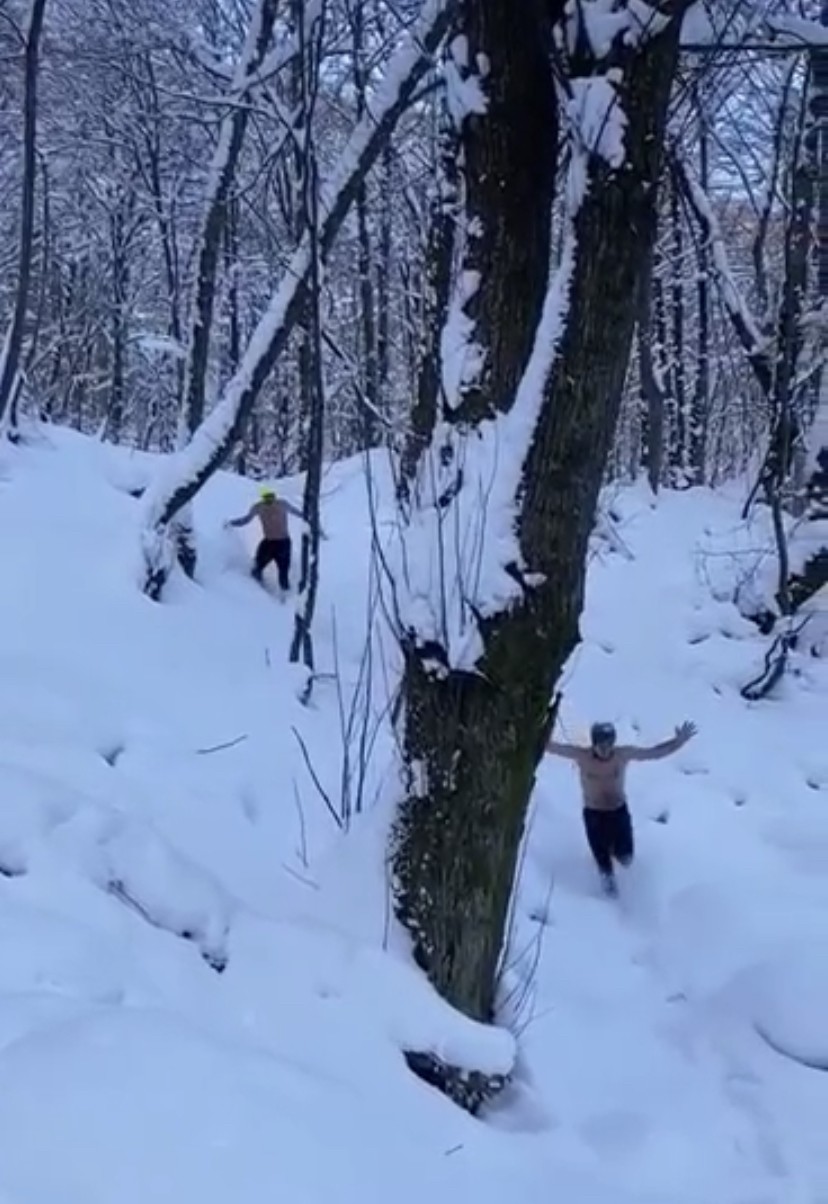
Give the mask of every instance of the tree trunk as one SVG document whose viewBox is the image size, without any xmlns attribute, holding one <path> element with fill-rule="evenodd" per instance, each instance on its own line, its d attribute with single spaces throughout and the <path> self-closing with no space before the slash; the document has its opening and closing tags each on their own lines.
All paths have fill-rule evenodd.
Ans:
<svg viewBox="0 0 828 1204">
<path fill-rule="evenodd" d="M 23 171 L 18 259 L 18 275 L 12 317 L 0 355 L 0 423 L 4 419 L 8 405 L 15 391 L 21 356 L 30 285 L 35 222 L 37 161 L 36 156 L 37 131 L 39 52 L 46 0 L 32 0 L 29 22 L 25 40 L 24 65 L 24 88 Z"/>
<path fill-rule="evenodd" d="M 216 289 L 216 277 L 229 202 L 248 122 L 251 86 L 269 46 L 277 11 L 277 0 L 258 0 L 228 98 L 229 108 L 221 123 L 218 142 L 209 174 L 202 227 L 199 239 L 194 291 L 190 316 L 190 327 L 185 376 L 181 442 L 194 432 L 204 416 L 205 396 Z"/>
<path fill-rule="evenodd" d="M 675 486 L 685 486 L 687 481 L 689 430 L 686 377 L 685 316 L 684 278 L 685 265 L 684 260 L 685 248 L 679 187 L 675 179 L 671 177 L 669 191 L 670 207 L 670 312 L 672 367 L 671 371 L 673 412 L 669 457 L 671 468 L 671 483 Z"/>
<path fill-rule="evenodd" d="M 404 633 L 403 734 L 407 790 L 398 810 L 392 848 L 397 914 L 411 933 L 417 960 L 441 994 L 469 1017 L 489 1023 L 496 1014 L 498 973 L 523 826 L 535 775 L 553 717 L 549 703 L 555 683 L 578 638 L 587 546 L 629 359 L 640 273 L 652 245 L 656 220 L 654 208 L 668 98 L 675 67 L 678 21 L 673 7 L 664 31 L 636 50 L 619 37 L 611 56 L 627 121 L 623 169 L 593 150 L 583 161 L 575 138 L 572 190 L 585 175 L 586 185 L 565 243 L 565 265 L 546 299 L 542 330 L 528 371 L 531 381 L 549 354 L 547 320 L 558 310 L 553 299 L 561 289 L 569 304 L 518 486 L 520 563 L 503 566 L 516 582 L 516 596 L 488 614 L 473 612 L 483 651 L 472 666 L 454 664 L 451 651 L 413 627 Z M 470 62 L 482 50 L 488 65 L 489 110 L 477 129 L 490 163 L 479 189 L 493 215 L 484 210 L 477 320 L 486 332 L 484 369 L 458 408 L 464 419 L 510 409 L 538 328 L 538 310 L 548 247 L 554 111 L 544 53 L 545 37 L 531 19 L 532 7 L 488 0 L 470 43 Z M 412 1050 L 411 1065 L 472 1111 L 499 1082 Z M 583 38 L 569 74 L 593 78 L 598 68 Z M 451 520 L 452 499 L 463 494 L 463 473 L 458 471 L 453 495 L 437 500 Z M 482 431 L 472 422 L 469 449 Z M 469 158 L 469 188 L 476 162 Z"/>
<path fill-rule="evenodd" d="M 638 353 L 639 371 L 642 399 L 642 412 L 645 417 L 644 428 L 646 432 L 645 447 L 645 460 L 649 485 L 654 494 L 658 493 L 662 478 L 664 459 L 664 431 L 667 394 L 664 383 L 664 373 L 654 354 L 653 291 L 656 256 L 654 250 L 649 256 L 642 272 L 639 294 L 638 335 Z"/>
<path fill-rule="evenodd" d="M 697 298 L 698 314 L 697 361 L 690 421 L 689 458 L 690 479 L 692 484 L 703 484 L 706 476 L 706 449 L 710 396 L 711 349 L 710 302 L 710 250 L 705 240 L 699 240 L 696 247 L 697 261 Z M 701 102 L 697 97 L 696 104 L 699 120 L 699 176 L 701 188 L 706 192 L 709 187 L 709 137 L 706 118 Z"/>
<path fill-rule="evenodd" d="M 363 179 L 358 188 L 355 201 L 358 241 L 358 265 L 362 354 L 364 367 L 358 419 L 358 446 L 360 450 L 373 448 L 376 444 L 379 427 L 378 349 L 377 318 L 373 272 L 374 257 L 369 222 L 369 211 L 367 181 Z M 366 110 L 366 74 L 363 62 L 365 53 L 364 9 L 358 2 L 351 11 L 353 67 L 354 85 L 357 102 L 357 118 L 362 119 Z"/>
<path fill-rule="evenodd" d="M 314 676 L 313 624 L 319 581 L 320 506 L 324 445 L 326 398 L 323 366 L 321 300 L 323 262 L 319 228 L 319 178 L 313 119 L 319 84 L 319 67 L 324 21 L 321 17 L 313 25 L 306 46 L 303 21 L 299 25 L 302 71 L 301 96 L 301 124 L 305 134 L 303 146 L 302 197 L 303 226 L 308 232 L 311 267 L 306 300 L 306 337 L 302 345 L 307 358 L 307 462 L 303 503 L 303 515 L 306 525 L 302 536 L 299 593 L 290 657 L 294 664 L 301 658 L 307 674 L 300 700 L 306 704 L 311 700 Z"/>
<path fill-rule="evenodd" d="M 420 457 L 430 441 L 437 420 L 442 385 L 440 349 L 441 335 L 446 319 L 451 289 L 456 230 L 460 215 L 459 183 L 457 166 L 458 134 L 448 114 L 443 112 L 437 137 L 437 180 L 432 193 L 429 213 L 423 285 L 423 311 L 420 325 L 416 364 L 417 395 L 413 404 L 402 453 L 397 488 L 399 502 L 406 503 L 410 500 L 410 489 Z"/>
</svg>

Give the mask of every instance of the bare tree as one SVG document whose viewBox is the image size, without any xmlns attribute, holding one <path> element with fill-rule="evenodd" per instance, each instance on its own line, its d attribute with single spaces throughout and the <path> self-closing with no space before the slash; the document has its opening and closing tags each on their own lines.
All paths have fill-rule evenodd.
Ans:
<svg viewBox="0 0 828 1204">
<path fill-rule="evenodd" d="M 46 4 L 46 0 L 32 0 L 27 29 L 23 35 L 24 63 L 23 144 L 23 175 L 21 188 L 17 280 L 13 312 L 0 356 L 0 422 L 4 418 L 8 405 L 17 387 L 29 295 L 36 213 L 38 82 L 40 46 Z"/>
</svg>

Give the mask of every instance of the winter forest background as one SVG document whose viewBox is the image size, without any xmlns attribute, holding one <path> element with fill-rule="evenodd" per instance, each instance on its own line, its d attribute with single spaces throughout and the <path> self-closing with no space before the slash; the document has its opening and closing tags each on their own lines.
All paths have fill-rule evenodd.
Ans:
<svg viewBox="0 0 828 1204">
<path fill-rule="evenodd" d="M 379 448 L 392 455 L 399 508 L 399 537 L 386 563 L 385 607 L 398 634 L 403 676 L 396 719 L 406 780 L 393 839 L 397 911 L 433 984 L 459 1009 L 486 1023 L 494 1017 L 496 974 L 523 822 L 538 756 L 555 717 L 549 699 L 576 637 L 588 546 L 601 487 L 645 476 L 656 492 L 751 478 L 750 503 L 772 514 L 778 570 L 770 593 L 745 586 L 738 603 L 768 638 L 767 673 L 750 687 L 756 697 L 775 683 L 799 634 L 798 612 L 826 585 L 826 350 L 828 346 L 828 8 L 813 0 L 525 0 L 1 0 L 0 26 L 0 421 L 13 445 L 37 419 L 168 457 L 141 490 L 145 592 L 160 601 L 173 571 L 198 572 L 189 502 L 219 466 L 256 478 L 304 473 L 306 522 L 293 657 L 304 662 L 312 690 L 314 601 L 320 566 L 319 496 L 324 463 Z M 412 1050 L 413 1068 L 474 1109 L 498 1084 Z M 598 532 L 618 543 L 611 508 L 600 507 Z"/>
</svg>

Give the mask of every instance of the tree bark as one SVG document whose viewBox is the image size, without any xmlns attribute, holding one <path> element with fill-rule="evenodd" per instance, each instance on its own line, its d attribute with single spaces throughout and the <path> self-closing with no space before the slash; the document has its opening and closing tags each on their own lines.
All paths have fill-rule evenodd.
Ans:
<svg viewBox="0 0 828 1204">
<path fill-rule="evenodd" d="M 35 223 L 37 160 L 36 156 L 37 136 L 39 54 L 46 0 L 32 0 L 29 22 L 25 40 L 24 63 L 24 90 L 23 171 L 18 259 L 18 273 L 13 312 L 0 357 L 0 422 L 4 419 L 8 405 L 15 391 L 21 356 L 30 286 Z"/>
<path fill-rule="evenodd" d="M 710 250 L 705 240 L 699 240 L 696 247 L 697 261 L 697 298 L 698 314 L 697 361 L 692 404 L 689 452 L 689 464 L 692 484 L 703 484 L 706 476 L 706 450 L 710 397 L 711 357 Z M 701 103 L 697 98 L 696 104 L 699 120 L 699 173 L 700 185 L 705 192 L 709 186 L 709 138 L 706 118 Z"/>
<path fill-rule="evenodd" d="M 680 191 L 676 180 L 671 177 L 669 190 L 670 212 L 670 299 L 672 406 L 672 427 L 669 453 L 672 485 L 683 487 L 687 482 L 689 430 L 686 377 L 684 259 L 685 253 Z"/>
<path fill-rule="evenodd" d="M 319 581 L 320 508 L 326 408 L 326 393 L 323 368 L 321 298 L 324 261 L 319 233 L 319 178 L 313 119 L 319 84 L 319 68 L 325 16 L 314 22 L 306 45 L 303 20 L 299 25 L 302 71 L 301 94 L 301 124 L 305 135 L 303 144 L 302 197 L 303 226 L 308 232 L 311 266 L 307 291 L 306 332 L 303 348 L 307 358 L 307 461 L 303 502 L 303 515 L 306 525 L 302 535 L 299 590 L 299 600 L 295 614 L 294 633 L 290 650 L 290 661 L 296 663 L 301 658 L 307 673 L 300 700 L 307 705 L 311 698 L 315 663 L 313 643 L 313 625 Z"/>
</svg>

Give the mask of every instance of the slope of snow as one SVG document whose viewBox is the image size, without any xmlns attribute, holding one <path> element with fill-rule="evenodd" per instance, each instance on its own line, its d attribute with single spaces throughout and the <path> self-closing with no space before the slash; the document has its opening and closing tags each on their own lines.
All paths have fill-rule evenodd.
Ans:
<svg viewBox="0 0 828 1204">
<path fill-rule="evenodd" d="M 134 584 L 141 506 L 127 491 L 148 478 L 151 462 L 58 430 L 44 430 L 32 444 L 6 453 L 0 477 L 0 948 L 0 1204 L 263 1203 L 282 1193 L 301 1204 L 459 1199 L 622 1204 L 747 1204 L 828 1199 L 828 1076 L 816 1067 L 828 1064 L 828 667 L 803 656 L 771 701 L 746 705 L 738 687 L 759 668 L 766 645 L 728 599 L 761 532 L 746 537 L 736 528 L 739 499 L 696 490 L 651 502 L 643 488 L 621 491 L 613 503 L 631 560 L 596 542 L 581 644 L 567 670 L 559 739 L 580 739 L 594 717 L 616 720 L 626 740 L 656 741 L 687 717 L 699 723 L 699 737 L 674 759 L 635 767 L 629 783 L 640 851 L 615 904 L 600 896 L 581 832 L 576 780 L 567 764 L 548 758 L 540 769 L 504 981 L 504 1028 L 484 1030 L 454 1014 L 415 972 L 389 912 L 384 855 L 383 769 L 391 746 L 385 717 L 394 668 L 377 640 L 366 672 L 366 627 L 377 600 L 367 587 L 371 520 L 360 461 L 335 466 L 325 475 L 323 577 L 315 642 L 319 672 L 311 707 L 301 708 L 287 659 L 292 611 L 246 577 L 253 532 L 223 532 L 221 519 L 247 509 L 253 488 L 238 477 L 214 479 L 195 503 L 202 555 L 197 584 L 176 577 L 162 607 L 143 599 Z M 459 1062 L 497 1069 L 512 1064 L 517 1039 L 518 1073 L 489 1118 L 474 1121 L 406 1072 L 403 1050 L 429 1047 Z M 362 813 L 341 833 L 319 792 L 340 806 L 347 739 L 353 802 L 362 742 L 371 748 Z M 384 465 L 375 461 L 377 484 L 388 493 Z M 359 717 L 369 681 L 366 731 Z"/>
</svg>

